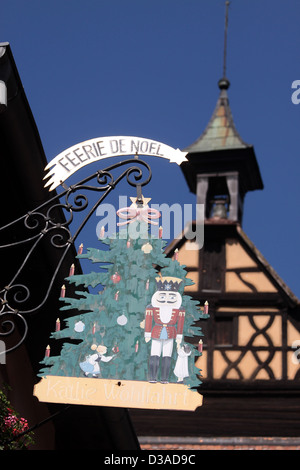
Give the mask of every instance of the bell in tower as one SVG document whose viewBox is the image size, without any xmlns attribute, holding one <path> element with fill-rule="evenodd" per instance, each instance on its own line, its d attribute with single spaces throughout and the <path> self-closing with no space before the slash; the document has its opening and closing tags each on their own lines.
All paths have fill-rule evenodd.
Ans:
<svg viewBox="0 0 300 470">
<path fill-rule="evenodd" d="M 211 218 L 218 219 L 227 219 L 228 211 L 228 209 L 227 200 L 223 198 L 219 197 L 218 197 L 211 202 Z"/>
</svg>

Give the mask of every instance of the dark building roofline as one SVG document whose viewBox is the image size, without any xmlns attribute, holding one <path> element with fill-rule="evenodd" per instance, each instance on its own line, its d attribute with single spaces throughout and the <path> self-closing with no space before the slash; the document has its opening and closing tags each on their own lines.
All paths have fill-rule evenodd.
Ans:
<svg viewBox="0 0 300 470">
<path fill-rule="evenodd" d="M 0 121 L 0 165 L 2 169 L 2 184 L 0 190 L 0 194 L 6 202 L 5 207 L 2 212 L 1 226 L 14 220 L 32 210 L 54 196 L 54 191 L 50 192 L 44 188 L 43 176 L 47 161 L 38 130 L 19 75 L 9 42 L 0 43 L 0 80 L 5 83 L 7 90 L 7 107 L 1 106 Z M 89 406 L 88 412 L 84 413 L 85 407 L 76 405 L 72 407 L 68 415 L 70 425 L 64 420 L 57 420 L 57 432 L 62 437 L 58 447 L 64 449 L 64 437 L 67 430 L 70 445 L 68 449 L 80 448 L 73 443 L 80 441 L 80 432 L 91 433 L 93 437 L 85 439 L 95 449 L 103 449 L 102 442 L 106 442 L 111 449 L 126 450 L 139 450 L 139 444 L 127 409 L 121 408 L 103 407 L 92 410 Z M 36 347 L 40 348 L 43 337 L 38 329 L 39 322 L 44 325 L 56 318 L 58 310 L 58 297 L 47 309 L 45 304 L 42 313 L 33 317 L 30 328 L 37 328 L 38 334 L 34 335 L 31 330 L 32 336 L 25 344 L 27 349 L 31 349 L 30 359 L 35 370 L 37 360 Z M 56 252 L 48 242 L 42 251 L 45 258 L 45 272 L 48 264 L 55 263 Z M 19 266 L 20 260 L 10 254 L 2 253 L 2 266 L 8 266 L 15 269 Z M 65 272 L 67 272 L 75 256 L 75 251 L 64 261 Z M 64 218 L 62 211 L 58 210 L 54 216 Z M 39 288 L 42 288 L 43 280 L 39 280 Z M 80 422 L 84 425 L 86 429 L 80 429 Z M 51 330 L 53 324 L 44 326 Z M 50 320 L 49 313 L 54 317 Z M 91 432 L 89 426 L 94 426 Z M 43 342 L 42 348 L 46 347 Z M 0 275 L 2 283 L 2 272 Z"/>
</svg>

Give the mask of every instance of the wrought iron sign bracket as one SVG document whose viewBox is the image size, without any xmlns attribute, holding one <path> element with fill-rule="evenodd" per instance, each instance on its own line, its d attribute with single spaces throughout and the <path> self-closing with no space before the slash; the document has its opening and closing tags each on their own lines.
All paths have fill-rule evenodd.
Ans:
<svg viewBox="0 0 300 470">
<path fill-rule="evenodd" d="M 65 183 L 61 181 L 62 192 L 56 195 L 38 207 L 10 223 L 0 228 L 0 240 L 4 239 L 6 230 L 10 234 L 19 232 L 26 233 L 23 239 L 8 243 L 0 243 L 0 250 L 23 248 L 22 254 L 23 258 L 18 268 L 11 278 L 10 282 L 0 289 L 0 336 L 1 344 L 5 343 L 4 339 L 12 335 L 17 328 L 19 335 L 18 340 L 4 350 L 0 349 L 0 365 L 2 356 L 18 348 L 24 341 L 28 332 L 27 316 L 39 313 L 48 299 L 55 280 L 71 247 L 73 247 L 78 236 L 98 207 L 108 195 L 122 180 L 126 179 L 128 184 L 136 188 L 138 202 L 142 197 L 142 187 L 150 182 L 152 175 L 150 166 L 145 162 L 135 157 L 111 165 L 90 175 L 79 182 L 68 187 Z M 50 244 L 57 254 L 53 262 L 54 266 L 47 283 L 46 291 L 37 298 L 36 291 L 31 287 L 32 279 L 24 274 L 30 264 L 31 272 L 35 273 L 36 257 L 39 247 Z M 70 226 L 74 219 L 76 213 L 80 213 L 84 216 L 72 235 Z M 86 193 L 100 193 L 91 207 Z M 118 169 L 122 169 L 121 174 L 113 175 Z M 17 230 L 21 223 L 22 230 Z M 26 244 L 31 244 L 29 249 Z"/>
</svg>

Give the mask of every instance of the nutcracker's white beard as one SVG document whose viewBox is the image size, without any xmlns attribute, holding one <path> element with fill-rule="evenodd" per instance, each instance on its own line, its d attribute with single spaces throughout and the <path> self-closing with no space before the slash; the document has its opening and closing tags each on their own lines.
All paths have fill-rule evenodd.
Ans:
<svg viewBox="0 0 300 470">
<path fill-rule="evenodd" d="M 171 319 L 172 314 L 173 306 L 167 305 L 156 305 L 157 308 L 158 306 L 160 313 L 160 318 L 162 322 L 168 324 Z"/>
</svg>

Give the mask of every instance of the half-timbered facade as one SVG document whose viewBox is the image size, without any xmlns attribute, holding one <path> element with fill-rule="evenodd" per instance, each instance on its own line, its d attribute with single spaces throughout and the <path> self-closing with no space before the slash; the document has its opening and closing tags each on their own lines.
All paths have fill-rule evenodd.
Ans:
<svg viewBox="0 0 300 470">
<path fill-rule="evenodd" d="M 247 191 L 263 189 L 263 185 L 253 146 L 247 144 L 242 140 L 235 127 L 230 108 L 227 92 L 229 81 L 225 79 L 219 81 L 220 94 L 216 108 L 206 129 L 197 141 L 187 148 L 189 162 L 184 165 L 183 170 L 191 190 L 197 194 L 197 202 L 205 205 L 205 222 L 204 247 L 197 253 L 187 249 L 184 242 L 179 251 L 179 259 L 188 265 L 194 284 L 190 289 L 191 293 L 200 299 L 207 298 L 210 304 L 211 320 L 207 323 L 206 342 L 204 356 L 201 360 L 207 384 L 216 387 L 228 386 L 241 387 L 269 387 L 277 387 L 279 383 L 288 386 L 300 380 L 300 367 L 295 358 L 294 345 L 299 336 L 300 325 L 299 318 L 299 301 L 263 257 L 241 228 L 243 213 L 243 204 Z"/>
<path fill-rule="evenodd" d="M 219 219 L 205 221 L 205 241 L 203 249 L 196 253 L 185 245 L 192 242 L 186 241 L 179 249 L 179 261 L 187 264 L 190 278 L 195 282 L 186 292 L 196 298 L 209 300 L 210 318 L 203 327 L 205 334 L 204 352 L 199 362 L 204 380 L 205 386 L 220 388 L 225 387 L 243 388 L 248 387 L 276 388 L 279 384 L 287 387 L 296 385 L 300 378 L 300 368 L 295 355 L 295 346 L 299 336 L 299 301 L 279 277 L 252 243 L 238 224 Z"/>
<path fill-rule="evenodd" d="M 142 411 L 134 414 L 134 422 L 142 443 L 169 443 L 202 445 L 206 442 L 233 445 L 238 440 L 240 444 L 250 437 L 255 446 L 267 440 L 272 445 L 276 436 L 291 444 L 300 431 L 300 362 L 297 348 L 300 342 L 300 302 L 247 236 L 242 228 L 244 200 L 248 191 L 263 190 L 263 183 L 253 146 L 244 142 L 237 131 L 233 121 L 228 96 L 229 81 L 223 78 L 219 83 L 220 93 L 215 110 L 204 132 L 193 144 L 186 148 L 188 161 L 181 165 L 189 188 L 195 195 L 195 203 L 204 204 L 204 245 L 199 249 L 190 245 L 195 243 L 190 235 L 173 241 L 168 248 L 169 257 L 178 249 L 178 261 L 187 266 L 188 274 L 195 284 L 186 288 L 186 293 L 201 302 L 208 301 L 210 318 L 200 325 L 204 332 L 203 355 L 198 359 L 197 366 L 201 369 L 202 381 L 200 391 L 203 396 L 203 406 L 193 414 L 146 415 Z M 196 232 L 192 222 L 192 232 Z"/>
</svg>

